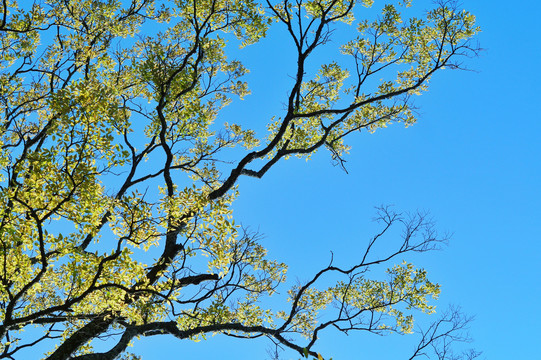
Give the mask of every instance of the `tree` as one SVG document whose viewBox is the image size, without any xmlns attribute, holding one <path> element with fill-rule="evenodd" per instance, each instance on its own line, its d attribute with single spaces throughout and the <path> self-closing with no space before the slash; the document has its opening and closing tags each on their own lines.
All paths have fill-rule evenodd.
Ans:
<svg viewBox="0 0 541 360">
<path fill-rule="evenodd" d="M 438 296 L 440 286 L 428 280 L 426 272 L 407 262 L 388 267 L 386 280 L 369 279 L 366 270 L 392 262 L 400 254 L 429 251 L 442 242 L 423 213 L 408 218 L 383 207 L 378 214 L 383 230 L 372 239 L 359 263 L 341 267 L 331 262 L 308 281 L 289 288 L 289 301 L 268 309 L 261 300 L 283 288 L 287 265 L 268 259 L 257 235 L 235 224 L 231 207 L 238 193 L 238 179 L 243 176 L 261 178 L 280 160 L 294 155 L 306 158 L 325 147 L 339 166 L 344 163 L 348 136 L 363 129 L 373 131 L 395 121 L 410 125 L 415 121 L 411 98 L 427 89 L 428 79 L 442 68 L 459 69 L 461 59 L 478 51 L 470 41 L 477 31 L 473 15 L 444 0 L 421 18 L 402 19 L 401 12 L 411 5 L 407 0 L 383 7 L 380 16 L 358 22 L 357 31 L 340 49 L 343 61 L 323 64 L 312 74 L 314 50 L 326 47 L 338 26 L 353 27 L 355 7 L 372 7 L 372 0 L 305 0 L 257 3 L 251 0 L 45 0 L 18 4 L 13 0 L 2 0 L 0 14 L 0 108 L 3 115 L 1 127 L 0 288 L 0 358 L 16 358 L 26 347 L 55 343 L 44 356 L 48 359 L 113 359 L 125 353 L 128 344 L 138 337 L 165 334 L 192 340 L 216 333 L 239 337 L 267 337 L 279 348 L 291 348 L 301 356 L 320 358 L 315 343 L 324 330 L 410 333 L 413 328 L 412 311 L 435 312 L 428 299 Z M 247 70 L 240 61 L 228 59 L 228 42 L 247 46 L 260 40 L 271 25 L 284 27 L 296 54 L 296 65 L 283 112 L 268 124 L 268 136 L 259 137 L 243 123 L 222 124 L 219 111 L 234 98 L 248 95 L 248 85 L 241 80 Z M 467 319 L 454 310 L 425 330 L 411 359 L 434 353 L 438 359 L 451 359 L 449 344 L 460 339 Z M 378 257 L 370 251 L 376 242 L 394 225 L 405 228 L 399 246 Z M 92 340 L 118 333 L 107 352 L 93 351 Z M 330 275 L 343 279 L 324 289 L 319 282 Z M 228 157 L 236 156 L 233 166 Z"/>
</svg>

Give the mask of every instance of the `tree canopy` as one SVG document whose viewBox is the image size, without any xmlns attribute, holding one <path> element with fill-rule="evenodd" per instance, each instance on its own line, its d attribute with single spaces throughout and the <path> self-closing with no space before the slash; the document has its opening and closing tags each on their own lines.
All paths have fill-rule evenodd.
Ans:
<svg viewBox="0 0 541 360">
<path fill-rule="evenodd" d="M 411 0 L 384 5 L 370 0 L 309 0 L 256 2 L 251 0 L 54 0 L 28 1 L 2 0 L 0 6 L 0 162 L 2 169 L 0 187 L 0 358 L 15 359 L 29 347 L 47 348 L 41 356 L 47 359 L 112 359 L 124 356 L 128 345 L 139 337 L 170 334 L 181 340 L 197 340 L 213 334 L 250 338 L 264 336 L 279 349 L 292 349 L 301 357 L 333 356 L 317 352 L 317 339 L 327 331 L 386 333 L 411 333 L 414 311 L 432 314 L 436 309 L 430 300 L 439 296 L 439 285 L 430 281 L 425 271 L 398 259 L 399 255 L 435 249 L 442 241 L 424 214 L 406 216 L 381 207 L 378 217 L 383 229 L 370 240 L 358 263 L 341 265 L 330 262 L 303 284 L 285 284 L 287 265 L 269 258 L 257 235 L 234 222 L 233 203 L 239 192 L 238 179 L 244 176 L 261 178 L 280 160 L 293 156 L 308 158 L 320 149 L 327 149 L 336 165 L 342 165 L 349 148 L 348 138 L 359 131 L 374 131 L 396 121 L 409 125 L 416 121 L 411 99 L 427 89 L 428 80 L 441 68 L 459 69 L 464 57 L 475 55 L 478 48 L 470 41 L 477 31 L 474 16 L 450 1 L 441 1 L 420 17 L 409 17 Z M 243 77 L 248 71 L 240 60 L 230 59 L 230 44 L 246 46 L 259 42 L 273 26 L 284 28 L 295 55 L 290 62 L 295 66 L 281 113 L 269 120 L 242 113 L 236 123 L 224 123 L 219 112 L 231 102 L 250 94 Z M 439 359 L 454 359 L 448 346 L 461 337 L 467 318 L 452 310 L 423 331 L 415 351 L 405 357 L 412 359 L 432 354 Z M 319 64 L 314 50 L 327 48 L 337 28 L 347 26 L 350 39 L 342 44 L 333 62 Z M 403 227 L 403 236 L 398 246 L 381 255 L 370 251 L 390 228 Z M 92 340 L 115 334 L 108 350 L 94 350 Z M 369 278 L 367 270 L 380 266 L 387 267 L 385 279 Z M 380 15 L 359 20 L 373 5 Z M 278 292 L 283 296 L 269 307 L 266 298 Z M 266 134 L 254 131 L 254 124 L 267 124 Z"/>
</svg>

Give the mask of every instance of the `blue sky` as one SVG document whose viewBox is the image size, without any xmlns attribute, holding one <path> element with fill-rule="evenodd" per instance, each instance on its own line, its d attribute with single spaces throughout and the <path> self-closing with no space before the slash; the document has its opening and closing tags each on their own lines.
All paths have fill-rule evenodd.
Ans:
<svg viewBox="0 0 541 360">
<path fill-rule="evenodd" d="M 271 257 L 288 263 L 290 279 L 307 280 L 318 267 L 327 265 L 332 249 L 336 264 L 351 264 L 378 227 L 371 220 L 376 205 L 387 204 L 400 211 L 428 210 L 437 222 L 439 230 L 454 234 L 447 248 L 415 258 L 415 262 L 429 271 L 430 278 L 443 286 L 438 309 L 445 309 L 448 304 L 458 305 L 469 315 L 476 316 L 469 332 L 476 341 L 471 345 L 483 352 L 482 359 L 533 359 L 538 356 L 540 309 L 541 219 L 541 116 L 539 111 L 541 42 L 538 27 L 541 4 L 534 0 L 520 2 L 463 0 L 461 5 L 475 14 L 482 29 L 478 39 L 483 50 L 478 58 L 468 60 L 467 65 L 475 71 L 442 71 L 431 80 L 429 91 L 416 100 L 420 115 L 417 124 L 408 128 L 397 124 L 372 134 L 362 133 L 349 140 L 353 148 L 347 159 L 348 174 L 331 165 L 329 155 L 323 152 L 310 161 L 293 159 L 280 163 L 261 180 L 241 179 L 240 197 L 235 207 L 236 219 L 266 235 L 263 241 Z M 237 53 L 252 71 L 248 78 L 253 94 L 224 112 L 224 117 L 252 117 L 256 128 L 282 109 L 294 63 L 280 37 L 271 31 L 270 38 Z M 265 341 L 244 341 L 216 338 L 198 343 L 181 342 L 166 338 L 138 340 L 133 350 L 147 359 L 171 358 L 188 359 L 220 358 L 229 359 L 265 359 L 268 345 Z M 413 336 L 397 339 L 354 334 L 347 337 L 329 334 L 315 350 L 335 359 L 404 359 L 415 340 Z M 285 352 L 284 359 L 298 359 L 295 354 Z"/>
</svg>

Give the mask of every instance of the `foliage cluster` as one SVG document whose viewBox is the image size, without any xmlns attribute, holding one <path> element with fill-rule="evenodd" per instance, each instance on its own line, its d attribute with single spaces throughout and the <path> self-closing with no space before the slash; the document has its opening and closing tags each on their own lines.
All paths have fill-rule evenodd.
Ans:
<svg viewBox="0 0 541 360">
<path fill-rule="evenodd" d="M 407 218 L 381 208 L 382 233 L 373 238 L 360 262 L 344 268 L 328 264 L 309 281 L 289 289 L 289 302 L 276 309 L 265 308 L 260 300 L 275 293 L 285 279 L 287 265 L 268 258 L 257 237 L 235 223 L 232 210 L 241 175 L 260 178 L 281 159 L 296 156 L 308 158 L 318 150 L 326 148 L 339 165 L 348 151 L 347 136 L 364 129 L 374 131 L 393 122 L 414 123 L 411 97 L 424 91 L 431 76 L 442 68 L 459 68 L 462 57 L 476 54 L 470 40 L 478 30 L 472 15 L 446 0 L 420 18 L 403 18 L 401 13 L 412 1 L 384 5 L 378 19 L 357 21 L 357 33 L 341 46 L 342 59 L 349 59 L 350 67 L 337 61 L 321 65 L 317 74 L 310 79 L 305 70 L 316 48 L 325 48 L 338 22 L 354 27 L 356 6 L 372 7 L 373 0 L 290 0 L 258 2 L 251 0 L 54 0 L 30 1 L 0 0 L 0 164 L 2 168 L 0 187 L 0 358 L 14 359 L 30 347 L 56 343 L 43 356 L 48 359 L 115 359 L 138 337 L 166 334 L 193 341 L 214 333 L 246 338 L 266 336 L 279 348 L 290 348 L 302 356 L 321 357 L 314 348 L 323 330 L 410 333 L 413 328 L 412 311 L 435 312 L 428 299 L 437 297 L 440 286 L 429 281 L 425 271 L 405 262 L 388 268 L 386 280 L 370 279 L 366 272 L 405 253 L 431 250 L 440 242 L 422 214 Z M 236 97 L 248 95 L 248 85 L 241 79 L 248 71 L 240 61 L 227 58 L 227 39 L 234 36 L 245 46 L 258 42 L 272 25 L 284 27 L 296 52 L 295 68 L 284 111 L 268 123 L 268 134 L 259 137 L 242 123 L 222 124 L 219 111 Z M 466 321 L 454 311 L 424 332 L 413 358 L 429 353 L 450 354 L 447 348 Z M 382 258 L 373 258 L 370 248 L 393 225 L 405 227 L 401 245 Z M 118 333 L 109 351 L 95 352 L 91 340 Z M 227 171 L 222 162 L 224 150 L 238 146 L 242 155 Z M 344 280 L 323 289 L 317 283 L 329 274 L 340 274 Z M 380 74 L 395 76 L 379 82 Z"/>
</svg>

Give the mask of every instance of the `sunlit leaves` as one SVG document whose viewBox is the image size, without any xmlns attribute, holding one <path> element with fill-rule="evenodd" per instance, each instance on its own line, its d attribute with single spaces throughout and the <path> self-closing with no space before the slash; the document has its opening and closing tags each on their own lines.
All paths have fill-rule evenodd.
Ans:
<svg viewBox="0 0 541 360">
<path fill-rule="evenodd" d="M 377 331 L 382 330 L 397 331 L 408 333 L 412 331 L 413 321 L 412 310 L 419 310 L 426 313 L 433 313 L 436 308 L 428 303 L 431 298 L 436 299 L 440 291 L 439 286 L 429 281 L 423 269 L 414 269 L 412 264 L 403 263 L 387 270 L 389 280 L 373 280 L 360 275 L 351 277 L 349 281 L 339 282 L 334 286 L 322 291 L 314 288 L 303 289 L 296 287 L 289 291 L 291 303 L 298 298 L 296 311 L 294 313 L 291 324 L 293 329 L 302 333 L 309 339 L 325 309 L 331 306 L 336 309 L 340 309 L 338 325 L 341 321 L 347 322 L 360 321 L 359 326 Z M 278 314 L 283 320 L 287 319 L 290 315 L 283 312 Z M 380 313 L 387 317 L 379 318 L 374 313 Z M 395 324 L 387 323 L 387 320 L 394 319 Z M 363 323 L 363 316 L 367 316 L 366 323 Z"/>
<path fill-rule="evenodd" d="M 434 312 L 428 300 L 439 293 L 439 286 L 427 280 L 425 272 L 405 263 L 388 269 L 386 280 L 369 278 L 365 264 L 355 266 L 360 272 L 340 270 L 344 278 L 324 288 L 314 282 L 291 287 L 288 304 L 278 313 L 267 306 L 266 297 L 277 293 L 286 278 L 287 265 L 269 258 L 259 236 L 237 223 L 232 212 L 240 175 L 262 177 L 278 160 L 292 156 L 308 158 L 325 146 L 338 163 L 349 150 L 345 138 L 356 131 L 374 131 L 395 122 L 411 125 L 415 120 L 409 98 L 426 90 L 428 80 L 438 69 L 460 67 L 454 58 L 476 52 L 467 41 L 478 31 L 473 15 L 456 10 L 444 2 L 421 19 L 403 17 L 401 6 L 410 6 L 411 0 L 382 6 L 379 18 L 360 21 L 341 49 L 343 56 L 318 66 L 311 63 L 317 50 L 331 43 L 336 23 L 353 24 L 355 1 L 316 0 L 262 4 L 251 0 L 132 0 L 49 0 L 26 4 L 5 0 L 6 12 L 0 15 L 0 165 L 3 171 L 0 186 L 0 335 L 4 336 L 0 356 L 11 356 L 28 345 L 19 331 L 34 325 L 43 328 L 44 340 L 57 335 L 63 357 L 92 352 L 92 340 L 115 331 L 125 331 L 118 345 L 123 351 L 133 337 L 168 332 L 180 338 L 198 340 L 215 333 L 239 336 L 265 335 L 299 352 L 300 346 L 288 344 L 282 334 L 301 335 L 315 342 L 319 331 L 330 325 L 343 331 L 361 329 L 379 333 L 387 331 L 411 332 L 413 311 Z M 262 39 L 273 20 L 284 25 L 295 46 L 297 70 L 283 111 L 268 122 L 269 136 L 260 138 L 245 118 L 258 119 L 258 114 L 246 114 L 226 123 L 219 117 L 224 107 L 251 94 L 245 76 L 249 70 L 229 51 L 230 41 L 245 46 Z M 321 358 L 310 346 L 303 355 Z M 378 321 L 366 322 L 366 314 L 379 316 Z M 416 250 L 407 244 L 395 254 Z M 249 168 L 260 161 L 265 163 L 259 171 Z M 368 8 L 377 2 L 366 0 L 359 3 Z M 231 166 L 231 157 L 245 155 Z"/>
</svg>

